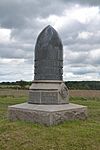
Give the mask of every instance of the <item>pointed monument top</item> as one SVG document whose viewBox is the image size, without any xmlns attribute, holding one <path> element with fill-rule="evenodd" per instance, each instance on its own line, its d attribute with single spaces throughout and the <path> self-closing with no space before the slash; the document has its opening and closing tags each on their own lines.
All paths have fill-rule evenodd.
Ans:
<svg viewBox="0 0 100 150">
<path fill-rule="evenodd" d="M 39 35 L 37 39 L 36 46 L 36 47 L 40 48 L 40 45 L 44 47 L 46 47 L 48 45 L 52 45 L 54 48 L 55 46 L 60 48 L 61 50 L 62 48 L 62 43 L 60 38 L 56 30 L 50 25 L 49 25 L 45 27 Z"/>
<path fill-rule="evenodd" d="M 62 43 L 56 30 L 50 25 L 46 26 L 39 35 L 37 39 L 36 45 L 35 48 L 35 74 L 34 79 L 37 80 L 62 80 L 62 76 L 63 70 L 62 72 L 63 64 L 63 48 Z"/>
<path fill-rule="evenodd" d="M 50 25 L 46 26 L 43 30 L 43 31 L 51 29 L 49 30 L 52 30 L 54 33 L 54 31 L 58 34 L 56 30 Z"/>
<path fill-rule="evenodd" d="M 49 28 L 49 27 L 52 28 L 54 28 L 50 25 L 46 26 Z"/>
<path fill-rule="evenodd" d="M 47 26 L 43 29 L 47 29 L 51 28 L 52 30 L 56 30 L 50 25 Z"/>
</svg>

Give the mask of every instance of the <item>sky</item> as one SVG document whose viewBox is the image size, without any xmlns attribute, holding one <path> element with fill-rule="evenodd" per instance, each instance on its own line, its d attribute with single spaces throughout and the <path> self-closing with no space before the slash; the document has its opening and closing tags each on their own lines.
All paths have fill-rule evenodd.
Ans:
<svg viewBox="0 0 100 150">
<path fill-rule="evenodd" d="M 63 45 L 64 56 L 63 57 L 64 61 L 63 72 L 63 79 L 66 81 L 93 81 L 95 80 L 100 81 L 100 0 L 0 0 L 0 82 L 5 81 L 12 81 L 25 80 L 29 81 L 34 80 L 34 51 L 36 40 L 40 32 L 48 25 L 50 25 L 55 28 L 59 35 L 62 41 Z"/>
</svg>

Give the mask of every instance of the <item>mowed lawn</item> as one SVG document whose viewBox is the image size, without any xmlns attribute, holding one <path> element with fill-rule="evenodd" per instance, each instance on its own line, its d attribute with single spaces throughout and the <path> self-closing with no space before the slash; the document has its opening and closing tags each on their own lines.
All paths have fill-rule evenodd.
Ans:
<svg viewBox="0 0 100 150">
<path fill-rule="evenodd" d="M 82 120 L 72 121 L 68 121 L 56 126 L 46 127 L 42 125 L 35 124 L 27 122 L 20 121 L 12 122 L 7 119 L 7 107 L 10 105 L 21 103 L 26 101 L 28 97 L 24 96 L 16 97 L 12 96 L 8 96 L 2 95 L 0 98 L 0 150 L 100 150 L 100 98 L 95 98 L 75 97 L 70 97 L 70 102 L 81 104 L 88 106 L 88 119 L 83 121 Z"/>
</svg>

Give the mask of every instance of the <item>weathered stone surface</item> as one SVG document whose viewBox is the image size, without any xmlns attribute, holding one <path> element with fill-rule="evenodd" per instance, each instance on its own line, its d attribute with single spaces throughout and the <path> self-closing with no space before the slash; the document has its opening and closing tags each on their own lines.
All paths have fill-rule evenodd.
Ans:
<svg viewBox="0 0 100 150">
<path fill-rule="evenodd" d="M 51 80 L 53 81 L 49 80 L 34 80 L 29 90 L 29 98 L 28 103 L 35 104 L 64 104 L 69 103 L 69 97 L 68 90 L 66 86 L 63 81 Z"/>
<path fill-rule="evenodd" d="M 62 82 L 60 87 L 59 92 L 60 94 L 64 101 L 65 100 L 66 100 L 68 96 L 68 89 L 66 85 Z"/>
<path fill-rule="evenodd" d="M 37 80 L 62 80 L 62 78 L 63 70 L 62 72 L 63 66 L 63 48 L 62 43 L 60 39 L 58 34 L 54 28 L 49 25 L 40 33 L 37 39 L 36 45 L 35 48 L 35 74 L 34 79 Z"/>
<path fill-rule="evenodd" d="M 43 124 L 48 126 L 58 124 L 64 121 L 79 119 L 86 119 L 87 117 L 87 107 L 80 105 L 74 104 L 68 103 L 70 104 L 58 105 L 40 105 L 24 103 L 23 104 L 13 105 L 14 106 L 9 106 L 8 111 L 8 116 L 10 120 L 19 120 L 30 121 L 34 123 L 38 123 Z"/>
</svg>

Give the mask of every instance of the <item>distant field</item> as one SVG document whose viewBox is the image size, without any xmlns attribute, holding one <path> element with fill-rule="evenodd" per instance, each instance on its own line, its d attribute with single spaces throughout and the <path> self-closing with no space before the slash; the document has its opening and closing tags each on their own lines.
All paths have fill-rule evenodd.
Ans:
<svg viewBox="0 0 100 150">
<path fill-rule="evenodd" d="M 0 96 L 9 96 L 18 97 L 23 96 L 28 97 L 28 90 L 24 90 L 10 89 L 0 89 Z"/>
<path fill-rule="evenodd" d="M 100 97 L 100 90 L 69 90 L 69 93 L 70 97 Z M 28 97 L 28 90 L 24 90 L 10 89 L 0 89 L 0 96 L 10 96 L 17 97 L 24 96 Z"/>
<path fill-rule="evenodd" d="M 100 90 L 70 90 L 69 93 L 70 96 L 75 97 L 100 97 Z"/>
</svg>

